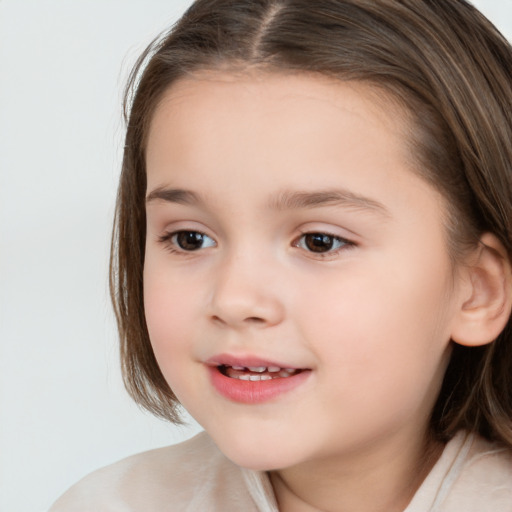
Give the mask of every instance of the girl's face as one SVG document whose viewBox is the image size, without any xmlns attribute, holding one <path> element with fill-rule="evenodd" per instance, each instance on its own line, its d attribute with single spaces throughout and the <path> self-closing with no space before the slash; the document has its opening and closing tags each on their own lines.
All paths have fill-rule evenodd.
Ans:
<svg viewBox="0 0 512 512">
<path fill-rule="evenodd" d="M 150 337 L 161 371 L 183 405 L 200 422 L 227 456 L 242 466 L 268 470 L 335 460 L 356 461 L 395 446 L 416 448 L 422 442 L 448 360 L 451 331 L 462 302 L 462 279 L 455 275 L 447 249 L 443 198 L 414 172 L 405 137 L 409 127 L 402 112 L 392 101 L 366 86 L 304 75 L 233 75 L 211 72 L 181 81 L 168 90 L 152 121 L 147 148 L 147 238 L 144 277 L 144 301 Z"/>
</svg>

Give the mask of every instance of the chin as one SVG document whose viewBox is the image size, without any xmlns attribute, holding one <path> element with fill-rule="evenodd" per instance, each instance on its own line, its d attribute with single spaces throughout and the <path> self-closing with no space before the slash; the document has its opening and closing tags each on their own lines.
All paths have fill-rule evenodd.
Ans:
<svg viewBox="0 0 512 512">
<path fill-rule="evenodd" d="M 276 439 L 275 443 L 260 442 L 260 439 L 248 436 L 243 439 L 223 438 L 210 434 L 213 439 L 220 450 L 226 457 L 239 466 L 247 469 L 259 471 L 269 471 L 282 469 L 286 467 L 292 466 L 298 462 L 297 450 L 290 447 L 283 446 L 282 441 Z"/>
<path fill-rule="evenodd" d="M 294 464 L 287 463 L 286 459 L 274 456 L 269 456 L 259 453 L 228 452 L 221 450 L 232 462 L 243 468 L 258 471 L 271 471 L 283 469 Z"/>
</svg>

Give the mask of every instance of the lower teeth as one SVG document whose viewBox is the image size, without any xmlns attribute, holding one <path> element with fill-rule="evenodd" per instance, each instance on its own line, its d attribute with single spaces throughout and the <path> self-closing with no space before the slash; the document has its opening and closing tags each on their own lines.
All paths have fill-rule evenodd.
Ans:
<svg viewBox="0 0 512 512">
<path fill-rule="evenodd" d="M 246 375 L 241 375 L 237 377 L 234 377 L 240 380 L 251 381 L 263 381 L 272 380 L 272 377 L 269 375 L 252 375 L 244 374 Z"/>
</svg>

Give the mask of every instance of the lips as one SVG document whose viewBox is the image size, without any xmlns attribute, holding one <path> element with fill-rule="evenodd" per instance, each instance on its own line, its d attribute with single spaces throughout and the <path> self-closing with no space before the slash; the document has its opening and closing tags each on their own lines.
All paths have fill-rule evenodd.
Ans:
<svg viewBox="0 0 512 512">
<path fill-rule="evenodd" d="M 247 404 L 255 404 L 274 400 L 304 383 L 311 372 L 308 368 L 297 368 L 274 362 L 266 361 L 256 358 L 240 358 L 228 355 L 223 355 L 212 358 L 207 362 L 212 384 L 216 391 L 226 398 L 232 401 Z"/>
</svg>

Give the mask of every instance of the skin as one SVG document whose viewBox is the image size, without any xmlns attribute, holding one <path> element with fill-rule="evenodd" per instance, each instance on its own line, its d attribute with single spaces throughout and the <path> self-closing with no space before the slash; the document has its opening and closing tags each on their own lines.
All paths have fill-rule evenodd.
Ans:
<svg viewBox="0 0 512 512">
<path fill-rule="evenodd" d="M 447 250 L 444 199 L 415 173 L 405 138 L 409 127 L 405 116 L 393 102 L 365 86 L 305 75 L 239 74 L 209 72 L 176 83 L 166 93 L 153 118 L 147 144 L 147 238 L 144 277 L 144 299 L 150 339 L 163 374 L 185 408 L 200 422 L 225 454 L 240 466 L 269 471 L 281 511 L 402 511 L 438 456 L 441 448 L 427 439 L 427 425 L 450 355 L 450 339 L 457 316 L 468 295 L 467 279 L 454 269 Z M 222 353 L 263 358 L 310 370 L 307 379 L 296 388 L 262 404 L 240 404 L 221 396 L 211 384 L 206 360 Z M 342 201 L 311 204 L 277 204 L 284 193 L 308 193 L 335 189 L 343 191 Z M 334 249 L 321 253 L 309 251 L 304 232 L 331 234 Z M 184 250 L 172 234 L 182 230 L 206 234 L 198 250 Z M 187 190 L 196 195 L 161 195 L 162 189 Z"/>
</svg>

